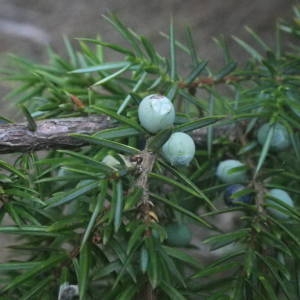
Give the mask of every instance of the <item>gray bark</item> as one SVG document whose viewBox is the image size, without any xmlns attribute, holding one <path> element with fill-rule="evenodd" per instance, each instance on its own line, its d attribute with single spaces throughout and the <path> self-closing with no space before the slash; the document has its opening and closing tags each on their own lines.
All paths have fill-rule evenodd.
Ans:
<svg viewBox="0 0 300 300">
<path fill-rule="evenodd" d="M 112 127 L 112 124 L 107 116 L 91 116 L 89 117 L 68 118 L 56 119 L 51 119 L 39 121 L 36 122 L 37 127 L 35 131 L 30 131 L 26 123 L 8 124 L 4 124 L 0 125 L 0 153 L 2 154 L 6 153 L 23 152 L 52 149 L 55 148 L 68 148 L 84 146 L 87 142 L 78 139 L 69 135 L 74 133 L 91 134 L 104 129 Z"/>
<path fill-rule="evenodd" d="M 0 125 L 0 154 L 20 152 L 25 152 L 41 150 L 74 148 L 84 146 L 88 144 L 88 142 L 71 136 L 71 134 L 77 133 L 86 134 L 93 134 L 105 129 L 111 128 L 115 126 L 107 116 L 101 115 L 97 116 L 71 118 L 53 119 L 42 120 L 36 122 L 37 127 L 35 131 L 29 130 L 26 123 L 6 124 Z M 214 137 L 225 136 L 233 141 L 238 135 L 238 126 L 227 125 L 227 126 L 214 127 Z M 205 145 L 207 136 L 207 128 L 200 128 L 189 133 L 192 137 L 197 145 Z"/>
</svg>

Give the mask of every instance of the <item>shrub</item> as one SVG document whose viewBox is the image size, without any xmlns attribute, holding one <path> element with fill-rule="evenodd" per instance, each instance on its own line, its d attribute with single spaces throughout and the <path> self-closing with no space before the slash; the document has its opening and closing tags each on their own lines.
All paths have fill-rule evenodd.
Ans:
<svg viewBox="0 0 300 300">
<path fill-rule="evenodd" d="M 65 39 L 67 59 L 50 50 L 48 65 L 37 64 L 12 55 L 11 63 L 3 72 L 5 79 L 19 82 L 20 86 L 7 95 L 18 102 L 26 118 L 26 123 L 16 124 L 1 115 L 0 136 L 0 153 L 17 153 L 14 162 L 0 160 L 0 178 L 1 220 L 8 215 L 13 225 L 1 222 L 0 233 L 16 235 L 17 239 L 11 259 L 0 264 L 1 279 L 0 292 L 4 299 L 57 299 L 66 299 L 66 293 L 88 299 L 299 299 L 300 214 L 298 210 L 299 194 L 300 149 L 299 128 L 300 91 L 299 87 L 300 57 L 297 45 L 300 34 L 300 12 L 296 7 L 294 22 L 279 22 L 274 47 L 268 46 L 253 30 L 249 32 L 254 41 L 252 45 L 234 38 L 250 57 L 246 62 L 238 65 L 222 38 L 217 41 L 224 54 L 224 64 L 217 70 L 210 69 L 207 61 L 198 56 L 190 30 L 186 28 L 186 41 L 176 41 L 172 23 L 167 38 L 170 50 L 169 57 L 162 57 L 147 38 L 126 27 L 114 14 L 106 18 L 127 42 L 127 47 L 95 39 L 80 39 L 77 47 Z M 217 201 L 228 186 L 215 175 L 220 162 L 229 160 L 241 161 L 244 170 L 232 170 L 233 174 L 248 171 L 243 183 L 253 197 L 253 205 L 239 205 L 227 207 Z M 176 115 L 162 130 L 145 131 L 138 118 L 138 107 L 144 97 L 154 94 L 165 95 L 173 104 Z M 194 157 L 188 166 L 172 165 L 162 154 L 162 147 L 174 132 L 186 133 L 192 138 L 196 146 Z M 279 219 L 269 213 L 267 201 L 271 189 L 281 189 L 290 194 L 295 207 L 285 208 L 286 219 Z M 168 242 L 168 224 L 186 224 L 193 229 L 193 243 L 184 243 L 185 249 Z M 278 122 L 289 134 L 291 146 L 284 151 L 270 151 Z M 220 217 L 236 211 L 240 212 L 238 226 L 227 232 L 217 221 Z M 191 68 L 186 76 L 176 58 L 179 50 Z M 105 61 L 103 51 L 116 51 L 123 58 L 118 61 Z M 269 123 L 264 140 L 257 141 L 257 130 L 264 123 Z M 292 42 L 282 44 L 290 36 Z M 206 251 L 208 245 L 212 252 Z"/>
</svg>

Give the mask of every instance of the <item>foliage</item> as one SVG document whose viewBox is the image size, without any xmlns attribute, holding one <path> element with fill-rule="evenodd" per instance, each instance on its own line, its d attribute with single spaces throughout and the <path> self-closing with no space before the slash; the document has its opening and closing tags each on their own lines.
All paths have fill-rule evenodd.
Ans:
<svg viewBox="0 0 300 300">
<path fill-rule="evenodd" d="M 217 41 L 224 54 L 224 65 L 216 71 L 210 69 L 207 62 L 198 56 L 190 30 L 186 28 L 186 41 L 176 41 L 172 23 L 166 36 L 170 51 L 168 57 L 162 57 L 147 38 L 126 27 L 114 14 L 106 18 L 124 39 L 124 45 L 111 44 L 100 39 L 78 39 L 78 50 L 69 40 L 65 39 L 67 58 L 61 57 L 49 48 L 49 63 L 43 66 L 12 55 L 11 66 L 3 71 L 5 78 L 21 84 L 6 97 L 21 104 L 33 131 L 36 120 L 41 119 L 106 114 L 114 120 L 116 127 L 90 135 L 75 135 L 90 142 L 89 146 L 71 150 L 52 150 L 45 153 L 21 153 L 13 164 L 0 160 L 0 180 L 1 220 L 8 214 L 14 225 L 0 225 L 0 233 L 15 235 L 18 240 L 11 261 L 0 263 L 2 299 L 56 299 L 60 287 L 67 283 L 79 286 L 79 299 L 150 299 L 150 295 L 159 299 L 299 299 L 300 243 L 299 233 L 300 157 L 299 121 L 300 111 L 300 58 L 298 44 L 300 33 L 300 11 L 296 8 L 293 23 L 282 22 L 278 24 L 274 49 L 268 45 L 253 31 L 248 30 L 254 41 L 253 47 L 236 37 L 236 41 L 250 56 L 245 63 L 237 63 L 222 39 Z M 247 191 L 255 194 L 255 205 L 242 204 L 227 209 L 219 200 L 227 185 L 220 182 L 215 175 L 217 164 L 224 159 L 238 159 L 246 165 L 248 174 Z M 151 135 L 140 126 L 137 115 L 138 104 L 146 95 L 160 93 L 171 99 L 177 111 L 173 129 Z M 189 167 L 172 167 L 160 154 L 160 147 L 172 132 L 181 131 L 191 134 L 205 128 L 206 142 L 197 146 L 196 155 Z M 166 225 L 175 222 L 186 223 L 205 232 L 207 237 L 203 242 L 213 250 L 220 249 L 223 253 L 211 263 L 207 262 L 198 244 L 192 244 L 184 249 L 169 245 L 167 241 Z M 274 131 L 272 125 L 262 146 L 256 140 L 257 129 L 262 123 L 281 124 L 288 130 L 292 146 L 285 151 L 270 151 L 270 145 Z M 268 189 L 279 188 L 289 192 L 295 203 L 295 208 L 281 207 L 289 217 L 283 221 L 268 213 L 265 201 Z M 229 233 L 218 227 L 216 218 L 231 212 L 240 212 L 239 225 Z M 139 170 L 139 158 L 151 153 L 155 152 L 154 165 L 148 170 Z M 179 51 L 189 63 L 188 76 L 176 58 Z M 119 53 L 120 61 L 105 61 L 105 50 Z M 108 154 L 120 162 L 115 166 L 106 165 L 103 160 Z M 218 135 L 219 129 L 227 126 L 232 129 L 228 135 Z M 137 184 L 141 171 L 146 177 L 146 184 Z M 284 47 L 286 38 L 291 38 L 291 46 Z M 127 165 L 121 157 L 132 158 Z M 226 245 L 231 245 L 230 250 L 224 251 Z"/>
</svg>

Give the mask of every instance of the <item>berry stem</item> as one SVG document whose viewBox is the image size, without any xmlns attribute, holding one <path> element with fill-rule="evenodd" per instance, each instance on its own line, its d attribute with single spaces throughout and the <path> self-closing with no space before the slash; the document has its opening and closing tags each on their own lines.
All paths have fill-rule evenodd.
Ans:
<svg viewBox="0 0 300 300">
<path fill-rule="evenodd" d="M 140 172 L 140 173 L 136 181 L 136 186 L 142 190 L 142 196 L 141 203 L 139 207 L 141 214 L 142 212 L 143 219 L 147 222 L 156 221 L 155 219 L 156 214 L 150 209 L 154 206 L 149 196 L 149 179 L 148 181 L 149 174 L 152 170 L 153 169 L 156 158 L 156 154 L 148 150 L 147 144 L 145 148 L 142 152 L 140 156 L 141 157 Z"/>
</svg>

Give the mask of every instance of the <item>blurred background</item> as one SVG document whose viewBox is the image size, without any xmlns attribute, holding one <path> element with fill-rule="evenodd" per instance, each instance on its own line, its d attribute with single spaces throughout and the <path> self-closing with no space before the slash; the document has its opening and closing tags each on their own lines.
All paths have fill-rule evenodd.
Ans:
<svg viewBox="0 0 300 300">
<path fill-rule="evenodd" d="M 139 0 L 75 0 L 71 1 L 65 0 L 56 1 L 40 0 L 0 0 L 0 53 L 12 52 L 39 60 L 43 59 L 45 54 L 44 46 L 49 44 L 59 51 L 63 49 L 62 35 L 66 35 L 71 38 L 76 37 L 94 37 L 99 34 L 106 40 L 117 42 L 119 36 L 101 16 L 111 11 L 117 14 L 122 21 L 134 29 L 150 38 L 158 48 L 164 50 L 167 45 L 165 40 L 159 33 L 168 31 L 170 17 L 173 16 L 178 38 L 180 39 L 185 25 L 189 25 L 193 32 L 201 55 L 205 58 L 213 60 L 217 57 L 218 52 L 211 38 L 224 34 L 229 40 L 231 35 L 236 35 L 242 38 L 248 37 L 243 26 L 248 25 L 257 32 L 268 42 L 272 42 L 274 35 L 274 26 L 277 18 L 286 18 L 292 11 L 292 6 L 297 0 L 228 0 L 224 1 L 214 0 L 153 0 L 149 1 Z"/>
<path fill-rule="evenodd" d="M 292 5 L 296 4 L 298 0 L 228 0 L 224 1 L 214 0 L 117 0 L 61 0 L 57 1 L 39 0 L 0 0 L 0 65 L 6 60 L 5 53 L 12 53 L 24 56 L 39 62 L 46 61 L 46 46 L 50 45 L 62 55 L 64 51 L 64 45 L 62 37 L 66 36 L 70 38 L 81 37 L 89 37 L 94 38 L 98 33 L 106 41 L 118 43 L 120 37 L 101 15 L 114 11 L 123 22 L 136 31 L 147 36 L 161 52 L 163 56 L 168 54 L 168 43 L 165 38 L 161 36 L 161 32 L 167 33 L 172 15 L 176 31 L 176 36 L 179 40 L 183 38 L 184 32 L 184 27 L 188 25 L 192 29 L 200 57 L 209 61 L 209 66 L 215 65 L 220 67 L 221 52 L 213 41 L 213 37 L 225 36 L 236 58 L 240 60 L 246 55 L 231 39 L 232 34 L 248 41 L 252 40 L 243 27 L 247 25 L 257 32 L 268 43 L 272 44 L 274 40 L 274 29 L 277 18 L 287 18 L 292 12 Z M 8 83 L 0 82 L 0 99 L 9 91 Z M 6 105 L 0 100 L 0 111 L 3 111 Z"/>
<path fill-rule="evenodd" d="M 209 60 L 209 64 L 218 66 L 221 59 L 221 52 L 216 46 L 212 38 L 224 35 L 228 41 L 235 56 L 238 60 L 243 60 L 245 53 L 235 45 L 231 38 L 232 34 L 247 41 L 252 41 L 243 27 L 247 25 L 260 35 L 270 45 L 274 44 L 275 30 L 275 23 L 278 18 L 288 18 L 292 13 L 292 5 L 296 4 L 297 0 L 228 0 L 224 1 L 216 0 L 103 0 L 61 0 L 57 1 L 41 0 L 0 0 L 0 66 L 6 59 L 5 53 L 12 53 L 30 58 L 39 62 L 46 62 L 46 46 L 50 45 L 62 55 L 64 51 L 63 35 L 70 38 L 81 37 L 89 37 L 94 38 L 98 33 L 106 41 L 118 43 L 120 37 L 108 23 L 101 16 L 111 11 L 117 14 L 122 21 L 136 31 L 148 37 L 164 56 L 168 54 L 168 42 L 159 33 L 168 31 L 171 16 L 173 16 L 176 32 L 176 36 L 179 40 L 183 38 L 185 25 L 189 25 L 193 33 L 200 57 Z M 0 81 L 0 114 L 10 116 L 11 112 L 8 108 L 10 104 L 1 100 L 11 87 L 7 82 Z M 3 261 L 9 253 L 2 248 L 0 257 Z M 2 247 L 4 242 L 9 243 L 9 239 L 6 235 L 3 242 L 0 236 Z M 223 226 L 232 226 L 226 221 Z"/>
</svg>

